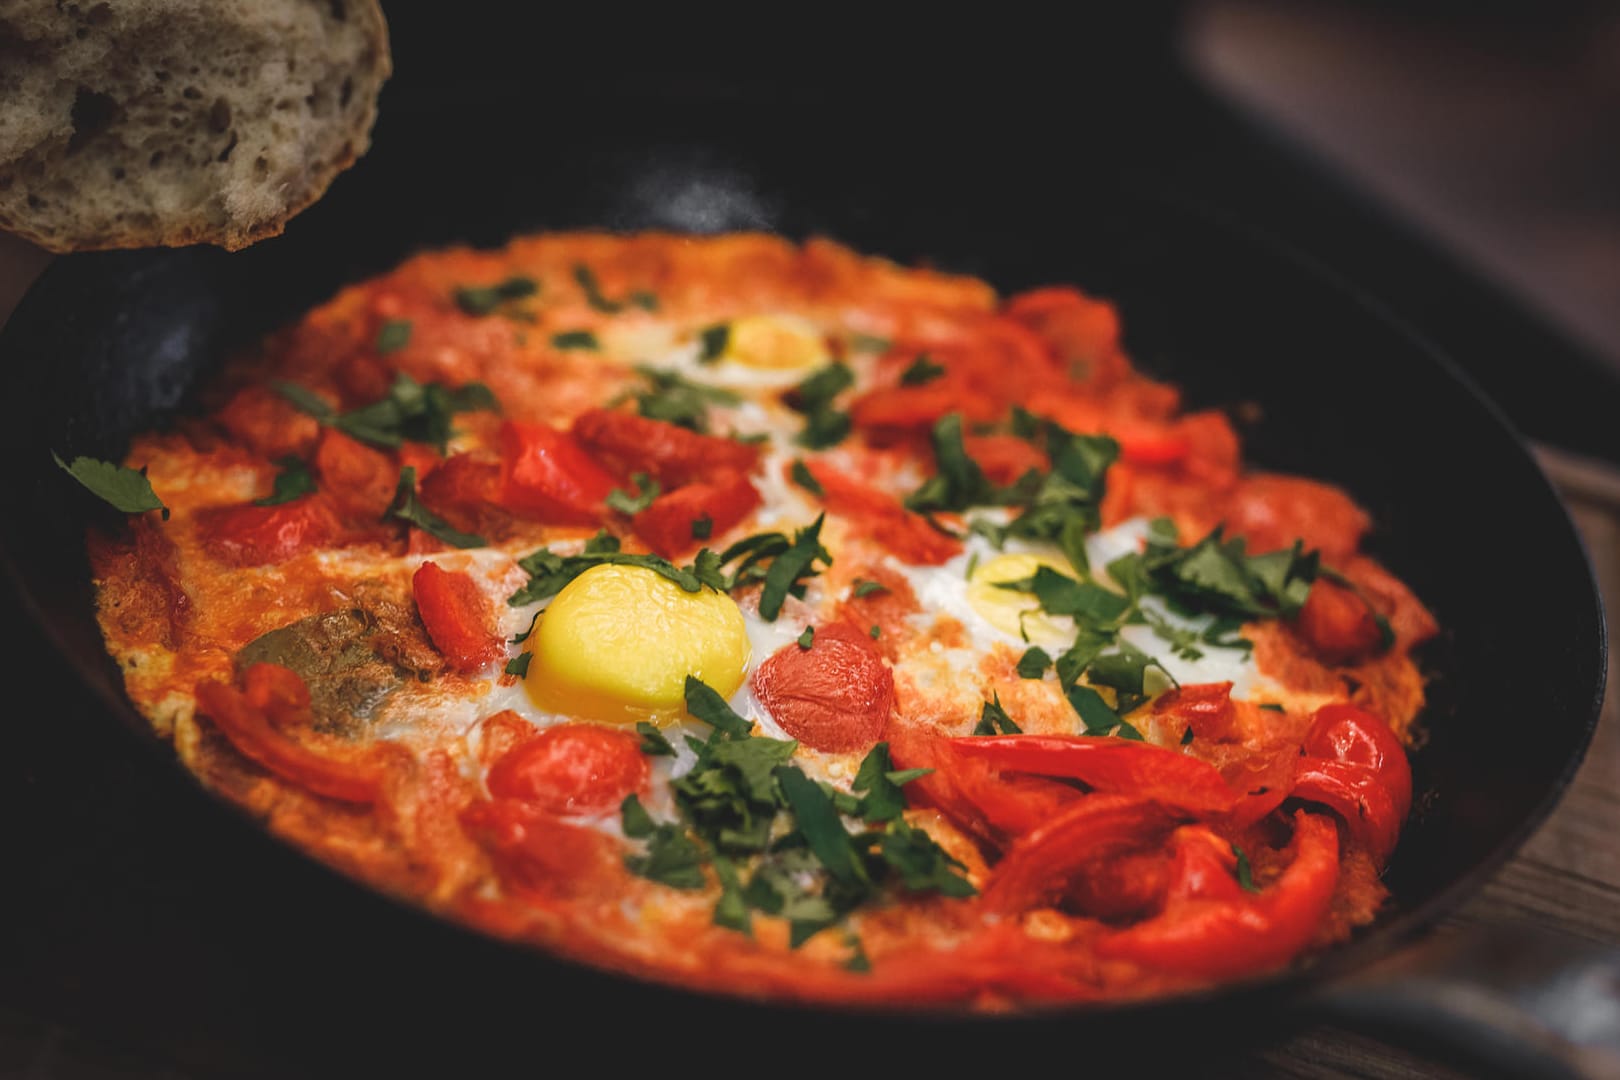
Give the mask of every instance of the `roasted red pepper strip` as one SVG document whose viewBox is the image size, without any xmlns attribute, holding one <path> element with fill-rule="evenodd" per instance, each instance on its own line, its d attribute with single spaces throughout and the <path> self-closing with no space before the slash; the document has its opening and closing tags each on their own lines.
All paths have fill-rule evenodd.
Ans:
<svg viewBox="0 0 1620 1080">
<path fill-rule="evenodd" d="M 581 414 L 573 423 L 572 436 L 599 461 L 621 478 L 628 478 L 635 472 L 644 472 L 667 490 L 709 478 L 716 470 L 732 470 L 746 474 L 752 471 L 758 461 L 761 447 L 729 438 L 701 434 L 666 422 L 618 410 L 594 409 Z"/>
<path fill-rule="evenodd" d="M 505 421 L 500 429 L 501 463 L 500 503 L 515 513 L 554 523 L 593 524 L 602 518 L 604 500 L 618 484 L 568 433 L 544 424 Z"/>
<path fill-rule="evenodd" d="M 1302 744 L 1303 754 L 1291 797 L 1324 804 L 1341 814 L 1351 832 L 1381 865 L 1393 851 L 1402 825 L 1410 808 L 1412 784 L 1410 766 L 1400 741 L 1379 716 L 1352 705 L 1334 704 L 1318 709 Z"/>
<path fill-rule="evenodd" d="M 1169 690 L 1153 702 L 1153 715 L 1167 717 L 1183 726 L 1181 730 L 1191 729 L 1195 738 L 1203 740 L 1220 740 L 1231 733 L 1235 712 L 1230 696 L 1234 683 L 1228 682 L 1188 684 Z"/>
<path fill-rule="evenodd" d="M 963 550 L 960 542 L 940 532 L 923 517 L 905 508 L 898 499 L 863 482 L 822 461 L 807 462 L 807 468 L 823 491 L 822 499 L 830 512 L 845 518 L 860 532 L 870 537 L 900 559 L 914 564 L 939 565 Z"/>
<path fill-rule="evenodd" d="M 503 639 L 494 632 L 494 610 L 488 598 L 468 574 L 443 570 L 433 562 L 424 562 L 413 576 L 412 589 L 417 608 L 430 639 L 457 672 L 468 673 L 484 669 L 506 654 Z"/>
<path fill-rule="evenodd" d="M 950 740 L 953 750 L 967 758 L 985 761 L 998 770 L 1078 780 L 1099 791 L 1143 797 L 1199 813 L 1224 812 L 1236 805 L 1238 795 L 1230 789 L 1214 766 L 1182 753 L 1139 742 L 1064 735 L 969 736 Z"/>
<path fill-rule="evenodd" d="M 1162 913 L 1128 928 L 1100 937 L 1095 948 L 1100 957 L 1131 961 L 1162 972 L 1212 979 L 1231 978 L 1268 971 L 1289 962 L 1310 944 L 1330 906 L 1339 873 L 1338 831 L 1328 818 L 1302 812 L 1295 816 L 1294 859 L 1280 879 L 1259 895 L 1233 900 L 1181 894 L 1170 899 Z"/>
<path fill-rule="evenodd" d="M 342 801 L 366 804 L 375 802 L 380 795 L 381 771 L 373 762 L 345 760 L 316 753 L 289 738 L 280 728 L 307 728 L 312 724 L 309 689 L 296 673 L 278 665 L 263 663 L 251 665 L 242 675 L 243 690 L 223 682 L 202 682 L 195 688 L 199 712 L 210 719 L 237 751 L 289 783 L 314 793 Z"/>
<path fill-rule="evenodd" d="M 1035 776 L 1014 774 L 1001 777 L 987 761 L 969 758 L 954 751 L 951 739 L 918 733 L 897 724 L 887 733 L 892 761 L 898 769 L 925 768 L 934 770 L 907 785 L 908 796 L 921 804 L 936 807 L 980 843 L 999 850 L 1008 838 L 1022 835 L 1041 825 L 1084 796 L 1079 790 L 1064 783 Z"/>
<path fill-rule="evenodd" d="M 672 559 L 680 557 L 736 526 L 761 503 L 761 496 L 745 474 L 735 470 L 722 470 L 707 481 L 690 484 L 659 496 L 632 520 L 635 533 L 660 555 Z M 694 536 L 694 523 L 707 522 L 701 536 Z"/>
<path fill-rule="evenodd" d="M 986 911 L 999 914 L 1013 914 L 1055 903 L 1068 890 L 1073 879 L 1091 865 L 1153 844 L 1171 828 L 1175 821 L 1170 812 L 1152 799 L 1115 795 L 1086 796 L 1044 824 L 1017 840 L 994 868 L 983 892 L 982 903 Z"/>
</svg>

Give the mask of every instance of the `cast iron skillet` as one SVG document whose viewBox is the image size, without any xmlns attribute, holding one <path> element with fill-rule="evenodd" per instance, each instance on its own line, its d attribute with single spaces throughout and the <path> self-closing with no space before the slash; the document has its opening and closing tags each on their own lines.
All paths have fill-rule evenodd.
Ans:
<svg viewBox="0 0 1620 1080">
<path fill-rule="evenodd" d="M 274 898 L 275 926 L 245 926 L 220 949 L 250 949 L 239 978 L 287 991 L 258 995 L 262 1035 L 248 1053 L 259 1061 L 457 1061 L 556 1041 L 586 1019 L 607 1017 L 624 1027 L 613 1054 L 688 1053 L 699 1032 L 721 1032 L 727 1057 L 772 1047 L 847 1048 L 875 1038 L 917 1060 L 1048 1052 L 1127 1041 L 1139 1056 L 1222 1036 L 1259 1037 L 1302 1015 L 1284 1007 L 1324 1000 L 1373 1018 L 1381 1001 L 1408 1021 L 1436 1002 L 1416 977 L 1367 983 L 1375 964 L 1486 879 L 1546 815 L 1576 768 L 1592 732 L 1604 685 L 1604 627 L 1592 575 L 1565 510 L 1501 416 L 1413 331 L 1305 259 L 1200 205 L 1176 179 L 1142 177 L 991 149 L 928 168 L 926 146 L 759 104 L 675 99 L 627 107 L 612 130 L 553 114 L 536 140 L 503 115 L 454 100 L 385 114 L 371 154 L 279 239 L 230 256 L 210 249 L 78 256 L 53 264 L 17 311 L 0 342 L 18 407 L 0 435 L 19 512 L 0 518 L 0 536 L 27 605 L 119 722 L 87 721 L 83 740 L 133 739 L 179 785 L 191 784 L 129 706 L 93 621 L 82 542 L 85 527 L 110 518 L 53 465 L 48 451 L 118 458 L 131 435 L 172 417 L 224 355 L 352 281 L 382 270 L 413 250 L 460 241 L 486 245 L 538 228 L 769 229 L 797 237 L 824 233 L 866 250 L 983 275 L 1006 291 L 1066 280 L 1118 301 L 1138 364 L 1183 386 L 1190 405 L 1258 404 L 1245 444 L 1252 463 L 1339 481 L 1375 514 L 1371 548 L 1430 604 L 1447 631 L 1422 657 L 1432 677 L 1426 743 L 1414 758 L 1418 804 L 1387 877 L 1395 899 L 1374 927 L 1295 972 L 1166 1002 L 984 1019 L 788 1009 L 673 991 L 574 967 L 530 951 L 506 948 L 382 899 L 290 853 L 200 795 L 196 812 L 230 819 L 228 843 L 249 847 L 265 868 L 253 891 Z M 1469 1048 L 1494 1067 L 1599 1067 L 1556 1047 L 1544 1058 L 1539 1027 L 1507 1031 L 1475 1009 Z M 264 934 L 276 942 L 273 956 L 251 947 Z"/>
</svg>

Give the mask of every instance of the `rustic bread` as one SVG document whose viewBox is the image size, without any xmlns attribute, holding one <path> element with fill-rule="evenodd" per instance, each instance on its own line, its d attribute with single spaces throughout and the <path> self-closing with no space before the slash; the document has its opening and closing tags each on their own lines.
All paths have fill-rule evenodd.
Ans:
<svg viewBox="0 0 1620 1080">
<path fill-rule="evenodd" d="M 282 231 L 287 219 L 314 201 L 367 147 L 379 90 L 390 71 L 386 24 L 376 0 L 0 0 L 0 226 L 54 252 L 210 242 L 233 250 Z"/>
</svg>

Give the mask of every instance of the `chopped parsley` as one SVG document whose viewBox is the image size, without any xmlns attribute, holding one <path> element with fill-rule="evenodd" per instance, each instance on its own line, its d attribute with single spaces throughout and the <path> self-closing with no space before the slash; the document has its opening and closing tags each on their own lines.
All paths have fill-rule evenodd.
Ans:
<svg viewBox="0 0 1620 1080">
<path fill-rule="evenodd" d="M 814 639 L 814 626 L 807 626 L 797 640 L 797 643 L 801 649 L 808 650 L 812 647 Z"/>
<path fill-rule="evenodd" d="M 1024 679 L 1039 679 L 1043 677 L 1045 672 L 1053 663 L 1051 656 L 1039 646 L 1032 646 L 1024 652 L 1017 663 L 1016 669 L 1020 677 Z"/>
<path fill-rule="evenodd" d="M 510 659 L 504 667 L 504 673 L 522 678 L 526 677 L 529 666 L 533 656 L 531 652 L 525 651 Z"/>
<path fill-rule="evenodd" d="M 713 728 L 709 739 L 687 738 L 697 758 L 690 771 L 672 781 L 677 819 L 656 821 L 633 795 L 620 806 L 625 837 L 643 844 L 625 859 L 630 872 L 682 889 L 696 889 L 712 880 L 719 888 L 713 923 L 746 934 L 751 933 L 753 912 L 786 919 L 793 948 L 891 889 L 967 898 L 975 892 L 957 863 L 924 832 L 905 824 L 903 786 L 928 770 L 893 770 L 886 743 L 879 743 L 865 756 L 849 792 L 815 781 L 790 762 L 798 743 L 759 736 L 710 688 L 694 678 L 686 683 L 687 712 Z M 661 737 L 651 744 L 659 753 L 665 744 Z"/>
<path fill-rule="evenodd" d="M 560 332 L 552 336 L 551 341 L 552 346 L 560 350 L 586 350 L 597 351 L 600 347 L 598 339 L 593 331 L 583 329 Z"/>
<path fill-rule="evenodd" d="M 657 727 L 646 721 L 636 723 L 635 729 L 641 737 L 640 749 L 642 753 L 651 756 L 674 756 L 676 752 L 674 747 Z"/>
<path fill-rule="evenodd" d="M 674 582 L 685 591 L 694 593 L 705 587 L 723 591 L 729 586 L 719 572 L 714 553 L 703 548 L 689 566 L 679 567 L 657 555 L 622 553 L 617 539 L 604 531 L 588 542 L 579 554 L 564 556 L 543 547 L 519 560 L 518 565 L 531 577 L 528 582 L 508 599 L 509 605 L 516 607 L 548 599 L 585 571 L 599 565 L 628 565 L 649 569 Z"/>
<path fill-rule="evenodd" d="M 819 498 L 825 496 L 824 488 L 811 472 L 802 459 L 795 459 L 790 466 L 790 476 L 794 483 L 811 494 Z"/>
<path fill-rule="evenodd" d="M 942 376 L 946 372 L 944 367 L 932 361 L 926 353 L 918 355 L 900 376 L 900 386 L 913 386 L 924 385 Z"/>
<path fill-rule="evenodd" d="M 314 492 L 316 488 L 315 480 L 307 465 L 295 455 L 286 455 L 277 459 L 276 463 L 280 470 L 274 479 L 272 494 L 254 501 L 254 505 L 263 506 L 280 505 Z"/>
<path fill-rule="evenodd" d="M 270 385 L 299 410 L 363 443 L 382 449 L 397 449 L 406 441 L 426 443 L 445 453 L 454 434 L 452 419 L 455 414 L 481 410 L 498 411 L 499 405 L 491 391 L 483 384 L 474 382 L 451 388 L 439 383 L 422 384 L 401 371 L 382 400 L 339 414 L 319 396 L 295 383 L 276 381 Z"/>
<path fill-rule="evenodd" d="M 797 438 L 799 444 L 811 449 L 822 449 L 838 444 L 850 433 L 851 425 L 849 414 L 833 407 L 834 398 L 854 384 L 854 372 L 842 362 L 833 362 L 810 375 L 785 396 L 789 406 L 806 417 L 806 426 Z"/>
<path fill-rule="evenodd" d="M 1244 890 L 1251 893 L 1259 893 L 1263 891 L 1253 882 L 1251 865 L 1244 851 L 1234 843 L 1231 849 L 1236 858 L 1235 875 L 1240 887 Z"/>
<path fill-rule="evenodd" d="M 75 457 L 70 465 L 53 452 L 52 457 L 59 466 L 92 493 L 119 511 L 130 514 L 159 509 L 164 520 L 168 520 L 170 512 L 153 490 L 144 470 L 134 470 L 117 464 L 83 456 Z"/>
<path fill-rule="evenodd" d="M 661 488 L 657 481 L 649 478 L 646 473 L 636 472 L 631 475 L 631 480 L 638 490 L 634 497 L 615 487 L 604 500 L 606 506 L 621 513 L 632 516 L 646 510 L 661 493 Z"/>
<path fill-rule="evenodd" d="M 629 306 L 635 306 L 647 311 L 656 311 L 658 307 L 656 294 L 642 290 L 634 290 L 628 293 L 623 301 L 614 301 L 606 297 L 602 292 L 594 272 L 586 264 L 576 264 L 573 269 L 573 277 L 584 293 L 589 306 L 597 311 L 608 314 L 617 314 Z"/>
<path fill-rule="evenodd" d="M 1011 735 L 1021 734 L 1022 730 L 1008 715 L 999 700 L 999 694 L 995 693 L 991 701 L 984 702 L 981 712 L 981 718 L 972 733 L 976 736 Z"/>
<path fill-rule="evenodd" d="M 476 548 L 486 546 L 487 542 L 484 537 L 458 531 L 426 509 L 416 497 L 416 470 L 414 466 L 406 466 L 401 469 L 394 498 L 384 515 L 384 520 L 395 519 L 404 521 L 419 528 L 445 543 L 457 548 Z"/>
<path fill-rule="evenodd" d="M 380 355 L 386 355 L 399 351 L 408 345 L 412 334 L 412 323 L 408 320 L 388 320 L 381 324 L 375 342 L 375 351 Z"/>
<path fill-rule="evenodd" d="M 853 583 L 852 597 L 858 599 L 877 593 L 890 591 L 887 586 L 877 581 L 860 578 L 856 578 Z"/>
<path fill-rule="evenodd" d="M 456 304 L 466 314 L 480 316 L 491 314 L 507 302 L 535 295 L 539 290 L 538 283 L 531 278 L 520 276 L 512 276 L 499 283 L 489 286 L 468 286 L 458 287 L 453 294 Z"/>
<path fill-rule="evenodd" d="M 690 535 L 693 540 L 705 540 L 710 539 L 713 531 L 714 522 L 711 516 L 706 513 L 691 522 Z"/>
<path fill-rule="evenodd" d="M 704 328 L 698 334 L 699 348 L 698 361 L 703 364 L 712 364 L 718 361 L 726 351 L 730 341 L 731 329 L 729 323 L 717 323 Z"/>
<path fill-rule="evenodd" d="M 634 400 L 641 416 L 675 424 L 701 434 L 709 431 L 708 413 L 711 406 L 727 406 L 739 404 L 742 398 L 731 391 L 687 379 L 675 371 L 661 369 L 647 365 L 638 365 L 635 370 L 645 383 L 644 387 L 628 389 L 609 403 L 609 408 L 628 400 Z"/>
</svg>

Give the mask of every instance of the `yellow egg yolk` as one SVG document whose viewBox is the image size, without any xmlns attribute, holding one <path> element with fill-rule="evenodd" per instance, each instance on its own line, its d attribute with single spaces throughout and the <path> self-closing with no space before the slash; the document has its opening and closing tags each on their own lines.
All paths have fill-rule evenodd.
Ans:
<svg viewBox="0 0 1620 1080">
<path fill-rule="evenodd" d="M 606 722 L 668 721 L 683 713 L 685 678 L 692 675 L 726 698 L 740 687 L 751 653 L 743 615 L 731 597 L 706 587 L 693 594 L 652 570 L 636 566 L 602 565 L 590 568 L 563 588 L 544 612 L 525 646 L 533 655 L 525 686 L 536 705 L 548 711 Z"/>
<path fill-rule="evenodd" d="M 1040 611 L 1038 599 L 1029 593 L 1000 587 L 1001 583 L 1014 582 L 1032 577 L 1040 566 L 1045 566 L 1071 576 L 1074 571 L 1058 560 L 1049 556 L 1024 553 L 1011 553 L 998 556 L 976 567 L 969 581 L 967 599 L 975 611 L 993 626 L 1007 633 L 1036 642 L 1060 642 L 1072 637 L 1073 630 L 1062 622 Z"/>
<path fill-rule="evenodd" d="M 721 357 L 749 367 L 776 370 L 806 368 L 824 365 L 831 360 L 822 334 L 815 325 L 805 320 L 789 316 L 762 315 L 739 318 L 729 325 L 727 341 Z"/>
</svg>

